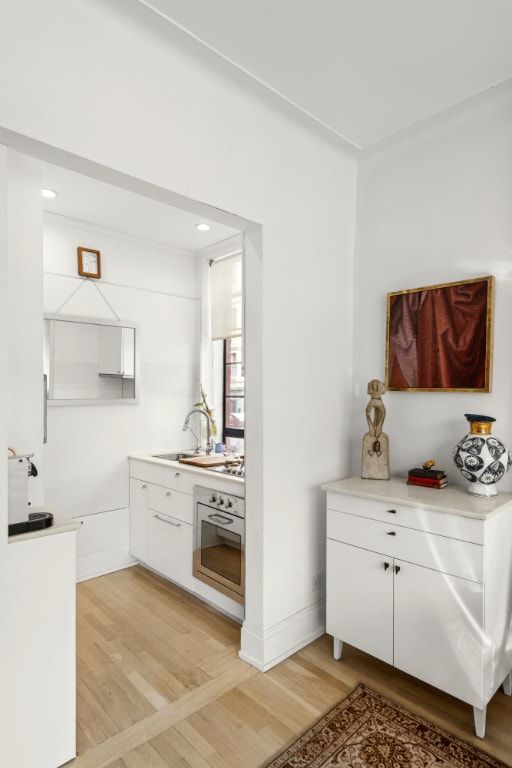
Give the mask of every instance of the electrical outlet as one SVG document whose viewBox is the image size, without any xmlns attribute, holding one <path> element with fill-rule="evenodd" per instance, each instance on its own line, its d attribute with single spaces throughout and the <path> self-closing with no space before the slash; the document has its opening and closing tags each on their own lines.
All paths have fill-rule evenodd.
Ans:
<svg viewBox="0 0 512 768">
<path fill-rule="evenodd" d="M 310 577 L 309 588 L 311 593 L 312 592 L 322 589 L 325 585 L 325 573 L 323 572 Z"/>
</svg>

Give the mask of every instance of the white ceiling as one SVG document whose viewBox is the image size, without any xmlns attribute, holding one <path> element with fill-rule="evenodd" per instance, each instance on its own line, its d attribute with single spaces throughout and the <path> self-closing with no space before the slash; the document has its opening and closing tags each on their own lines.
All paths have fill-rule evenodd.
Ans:
<svg viewBox="0 0 512 768">
<path fill-rule="evenodd" d="M 121 13 L 131 14 L 137 8 L 153 29 L 171 45 L 177 34 L 198 52 L 223 61 L 224 69 L 266 88 L 304 114 L 360 150 L 462 102 L 512 77 L 512 0 L 133 0 L 114 7 Z M 205 233 L 195 230 L 200 217 L 161 202 L 45 163 L 43 183 L 59 192 L 58 199 L 46 201 L 44 209 L 131 235 L 183 249 L 195 251 L 231 237 L 240 231 L 211 221 L 211 230 Z"/>
<path fill-rule="evenodd" d="M 239 234 L 239 230 L 218 223 L 206 218 L 136 193 L 48 163 L 43 163 L 43 186 L 58 192 L 58 198 L 43 200 L 43 210 L 91 224 L 133 237 L 142 239 L 176 249 L 183 249 L 195 252 Z M 210 230 L 206 232 L 198 231 L 195 225 L 201 222 L 210 223 Z"/>
<path fill-rule="evenodd" d="M 170 22 L 226 59 L 358 148 L 365 148 L 391 135 L 478 94 L 512 76 L 512 0 L 139 0 L 140 4 L 159 13 L 161 26 Z"/>
</svg>

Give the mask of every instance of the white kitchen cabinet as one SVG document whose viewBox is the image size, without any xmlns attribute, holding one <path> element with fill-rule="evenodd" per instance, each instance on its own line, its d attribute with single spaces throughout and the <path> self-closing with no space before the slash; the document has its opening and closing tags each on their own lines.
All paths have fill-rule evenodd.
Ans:
<svg viewBox="0 0 512 768">
<path fill-rule="evenodd" d="M 148 509 L 147 530 L 147 564 L 163 575 L 191 591 L 193 590 L 192 562 L 193 540 L 193 525 L 163 513 Z"/>
<path fill-rule="evenodd" d="M 110 375 L 128 377 L 133 377 L 135 370 L 134 364 L 135 358 L 135 329 L 117 326 L 100 325 L 99 330 L 99 373 L 103 375 Z"/>
<path fill-rule="evenodd" d="M 138 559 L 145 562 L 147 555 L 147 511 L 148 483 L 136 478 L 130 478 L 129 526 L 129 549 L 131 554 Z"/>
<path fill-rule="evenodd" d="M 130 552 L 142 562 L 159 573 L 193 592 L 192 560 L 193 554 L 193 482 L 188 473 L 184 473 L 174 468 L 134 461 L 132 468 L 133 472 L 149 479 L 130 477 Z"/>
<path fill-rule="evenodd" d="M 484 737 L 486 705 L 503 682 L 505 693 L 510 694 L 512 661 L 512 607 L 511 590 L 502 586 L 512 584 L 512 495 L 506 494 L 489 499 L 474 497 L 460 488 L 434 489 L 412 488 L 403 480 L 380 481 L 353 478 L 323 486 L 327 493 L 327 561 L 326 576 L 327 598 L 326 629 L 334 638 L 334 658 L 341 658 L 342 643 L 346 642 L 472 705 L 477 736 Z"/>
</svg>

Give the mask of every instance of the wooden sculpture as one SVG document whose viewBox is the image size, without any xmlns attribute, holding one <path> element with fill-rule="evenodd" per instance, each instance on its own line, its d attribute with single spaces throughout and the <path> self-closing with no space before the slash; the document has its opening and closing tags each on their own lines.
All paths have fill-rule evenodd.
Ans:
<svg viewBox="0 0 512 768">
<path fill-rule="evenodd" d="M 368 384 L 368 393 L 370 400 L 366 408 L 366 415 L 369 431 L 363 436 L 362 459 L 362 478 L 371 479 L 389 479 L 389 445 L 388 436 L 382 430 L 386 412 L 384 405 L 381 398 L 386 391 L 385 384 L 377 379 L 373 379 Z"/>
</svg>

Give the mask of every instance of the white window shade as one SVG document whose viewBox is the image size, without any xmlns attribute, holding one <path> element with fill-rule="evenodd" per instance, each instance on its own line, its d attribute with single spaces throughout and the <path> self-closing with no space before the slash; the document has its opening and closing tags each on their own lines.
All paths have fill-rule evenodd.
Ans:
<svg viewBox="0 0 512 768">
<path fill-rule="evenodd" d="M 242 253 L 211 262 L 211 331 L 212 339 L 224 339 L 242 335 Z"/>
</svg>

